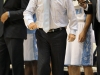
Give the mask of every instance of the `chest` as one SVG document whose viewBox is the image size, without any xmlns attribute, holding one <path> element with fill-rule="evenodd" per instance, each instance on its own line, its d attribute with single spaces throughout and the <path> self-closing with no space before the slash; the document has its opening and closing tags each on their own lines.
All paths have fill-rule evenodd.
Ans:
<svg viewBox="0 0 100 75">
<path fill-rule="evenodd" d="M 49 0 L 49 3 L 46 4 L 49 4 L 51 8 L 63 8 L 64 6 L 64 1 L 62 0 Z M 44 6 L 44 0 L 38 0 L 38 6 Z"/>
<path fill-rule="evenodd" d="M 82 19 L 86 18 L 85 17 L 84 9 L 83 8 L 79 6 L 75 6 L 76 15 L 79 20 L 80 18 Z"/>
<path fill-rule="evenodd" d="M 84 9 L 83 8 L 79 6 L 75 6 L 76 15 L 81 14 L 85 13 L 84 12 Z"/>
</svg>

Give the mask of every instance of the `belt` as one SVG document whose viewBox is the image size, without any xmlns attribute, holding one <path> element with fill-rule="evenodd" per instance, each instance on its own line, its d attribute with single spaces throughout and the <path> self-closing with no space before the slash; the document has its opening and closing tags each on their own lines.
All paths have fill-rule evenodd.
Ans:
<svg viewBox="0 0 100 75">
<path fill-rule="evenodd" d="M 66 28 L 64 27 L 59 27 L 61 28 L 51 29 L 47 32 L 55 32 L 60 31 Z M 40 28 L 38 29 L 42 30 L 44 29 Z"/>
</svg>

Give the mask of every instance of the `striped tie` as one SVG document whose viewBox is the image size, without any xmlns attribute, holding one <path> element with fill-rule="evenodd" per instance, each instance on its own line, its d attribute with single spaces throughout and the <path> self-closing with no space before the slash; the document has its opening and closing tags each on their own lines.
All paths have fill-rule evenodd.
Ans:
<svg viewBox="0 0 100 75">
<path fill-rule="evenodd" d="M 44 0 L 44 17 L 43 30 L 47 33 L 49 31 L 50 27 L 50 0 Z"/>
</svg>

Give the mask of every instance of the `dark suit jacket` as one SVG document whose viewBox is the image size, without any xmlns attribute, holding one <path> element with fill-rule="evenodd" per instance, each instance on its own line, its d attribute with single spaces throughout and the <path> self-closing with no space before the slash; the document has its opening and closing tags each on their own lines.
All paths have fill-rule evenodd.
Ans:
<svg viewBox="0 0 100 75">
<path fill-rule="evenodd" d="M 6 1 L 3 5 L 3 0 L 0 0 L 0 17 L 4 12 L 9 11 L 10 15 L 10 16 L 6 22 L 3 24 L 0 20 L 0 38 L 3 34 L 4 37 L 11 38 L 24 38 L 25 40 L 27 33 L 26 29 L 23 19 L 23 12 L 25 9 L 29 1 L 30 0 L 6 0 Z"/>
</svg>

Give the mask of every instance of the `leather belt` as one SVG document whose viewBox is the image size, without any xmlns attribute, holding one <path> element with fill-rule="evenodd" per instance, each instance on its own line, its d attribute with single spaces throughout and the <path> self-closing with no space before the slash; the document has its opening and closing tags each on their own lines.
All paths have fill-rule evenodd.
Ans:
<svg viewBox="0 0 100 75">
<path fill-rule="evenodd" d="M 55 32 L 60 31 L 66 28 L 64 27 L 59 27 L 61 28 L 51 29 L 47 32 Z M 44 29 L 40 28 L 38 29 L 42 30 Z"/>
</svg>

